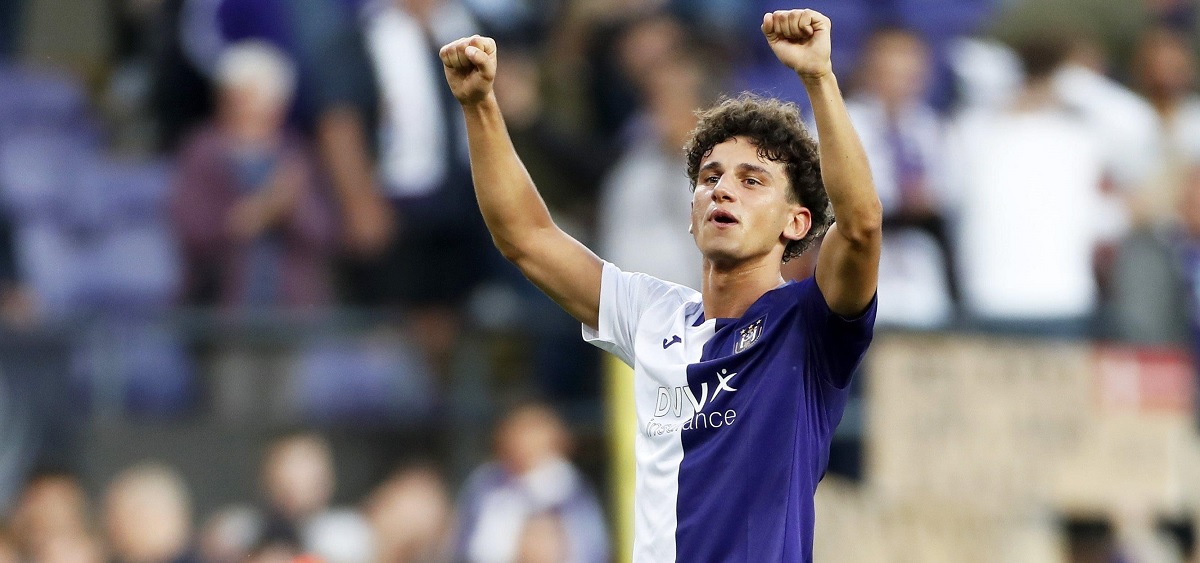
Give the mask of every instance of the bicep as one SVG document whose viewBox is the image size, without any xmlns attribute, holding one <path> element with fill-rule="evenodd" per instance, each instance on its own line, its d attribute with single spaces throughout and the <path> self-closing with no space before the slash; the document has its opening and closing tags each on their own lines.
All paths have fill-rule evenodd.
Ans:
<svg viewBox="0 0 1200 563">
<path fill-rule="evenodd" d="M 838 226 L 834 224 L 824 238 L 817 261 L 815 278 L 829 309 L 840 316 L 851 317 L 859 315 L 868 307 L 877 289 L 881 239 L 881 232 L 875 231 L 857 240 L 852 240 L 838 231 Z"/>
<path fill-rule="evenodd" d="M 543 229 L 521 246 L 521 252 L 510 258 L 526 277 L 574 318 L 592 328 L 598 327 L 603 262 L 591 250 L 556 226 L 551 226 Z"/>
</svg>

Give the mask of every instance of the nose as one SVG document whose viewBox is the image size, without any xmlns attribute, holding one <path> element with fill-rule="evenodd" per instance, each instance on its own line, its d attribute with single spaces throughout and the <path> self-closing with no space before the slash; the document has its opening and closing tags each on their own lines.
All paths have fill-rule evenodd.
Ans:
<svg viewBox="0 0 1200 563">
<path fill-rule="evenodd" d="M 733 180 L 727 176 L 722 176 L 713 190 L 712 195 L 713 200 L 718 202 L 723 201 L 734 201 L 734 194 L 730 187 Z"/>
</svg>

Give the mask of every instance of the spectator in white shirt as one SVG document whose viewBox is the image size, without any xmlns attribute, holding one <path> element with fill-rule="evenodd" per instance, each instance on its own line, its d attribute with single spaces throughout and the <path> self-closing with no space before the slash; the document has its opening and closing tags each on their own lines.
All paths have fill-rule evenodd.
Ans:
<svg viewBox="0 0 1200 563">
<path fill-rule="evenodd" d="M 1163 156 L 1161 172 L 1154 182 L 1140 191 L 1134 199 L 1135 216 L 1140 224 L 1160 225 L 1174 221 L 1181 190 L 1194 163 L 1200 160 L 1200 96 L 1194 90 L 1196 62 L 1188 42 L 1179 32 L 1166 28 L 1155 28 L 1143 35 L 1136 50 L 1133 66 L 1138 86 L 1153 107 L 1159 121 Z"/>
<path fill-rule="evenodd" d="M 1105 218 L 1099 212 L 1103 161 L 1090 128 L 1064 105 L 1054 88 L 1054 77 L 1065 55 L 1065 46 L 1049 38 L 1028 41 L 1017 50 L 1025 71 L 1024 85 L 1007 108 L 997 111 L 985 110 L 966 114 L 955 124 L 953 148 L 958 153 L 947 160 L 956 168 L 954 179 L 961 192 L 959 252 L 965 309 L 981 328 L 999 331 L 1067 336 L 1083 336 L 1090 332 L 1098 296 L 1092 260 L 1099 225 Z"/>
</svg>

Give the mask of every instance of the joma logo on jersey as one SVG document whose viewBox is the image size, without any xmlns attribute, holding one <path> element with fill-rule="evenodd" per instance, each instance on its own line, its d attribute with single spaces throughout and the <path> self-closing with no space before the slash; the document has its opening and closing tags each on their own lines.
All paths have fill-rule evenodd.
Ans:
<svg viewBox="0 0 1200 563">
<path fill-rule="evenodd" d="M 755 343 L 762 334 L 765 318 L 765 316 L 751 323 L 739 331 L 738 338 L 734 347 L 734 353 L 739 353 L 745 350 Z"/>
<path fill-rule="evenodd" d="M 657 417 L 665 415 L 669 412 L 673 412 L 676 417 L 682 415 L 684 404 L 690 404 L 696 413 L 702 412 L 705 405 L 716 399 L 722 391 L 733 392 L 738 390 L 731 386 L 730 382 L 738 373 L 730 373 L 725 368 L 716 374 L 717 383 L 710 398 L 708 381 L 701 384 L 701 394 L 698 400 L 689 386 L 659 387 L 654 416 Z"/>
</svg>

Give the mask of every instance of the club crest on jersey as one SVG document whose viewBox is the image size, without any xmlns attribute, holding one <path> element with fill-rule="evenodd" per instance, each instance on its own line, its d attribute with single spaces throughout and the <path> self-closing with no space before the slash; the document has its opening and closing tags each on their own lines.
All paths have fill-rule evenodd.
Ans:
<svg viewBox="0 0 1200 563">
<path fill-rule="evenodd" d="M 734 348 L 734 353 L 739 353 L 745 350 L 755 343 L 762 334 L 765 320 L 765 316 L 756 320 L 740 330 Z"/>
</svg>

